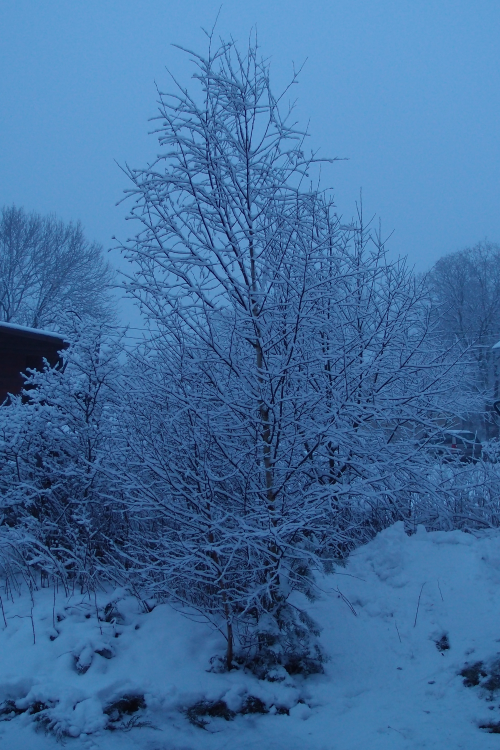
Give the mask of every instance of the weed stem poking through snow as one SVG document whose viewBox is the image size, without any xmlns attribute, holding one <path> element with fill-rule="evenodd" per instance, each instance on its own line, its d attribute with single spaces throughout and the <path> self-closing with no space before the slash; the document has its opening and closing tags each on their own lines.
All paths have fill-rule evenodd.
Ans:
<svg viewBox="0 0 500 750">
<path fill-rule="evenodd" d="M 357 612 L 352 604 L 347 598 L 339 589 L 338 586 L 335 590 L 341 598 L 347 605 L 351 611 L 354 615 L 355 616 L 357 616 Z"/>
<path fill-rule="evenodd" d="M 438 587 L 441 598 L 441 599 L 444 603 L 444 600 L 441 589 L 439 580 L 438 578 L 437 583 Z"/>
<path fill-rule="evenodd" d="M 7 627 L 7 623 L 5 613 L 2 596 L 0 594 L 0 605 L 2 612 L 5 628 Z"/>
<path fill-rule="evenodd" d="M 414 629 L 416 626 L 418 616 L 420 601 L 422 592 L 426 582 L 424 582 L 421 587 L 418 599 L 415 617 L 414 624 Z"/>
<path fill-rule="evenodd" d="M 396 620 L 394 620 L 395 624 L 395 626 L 398 636 L 400 643 L 402 643 L 402 641 L 399 630 L 397 624 Z"/>
</svg>

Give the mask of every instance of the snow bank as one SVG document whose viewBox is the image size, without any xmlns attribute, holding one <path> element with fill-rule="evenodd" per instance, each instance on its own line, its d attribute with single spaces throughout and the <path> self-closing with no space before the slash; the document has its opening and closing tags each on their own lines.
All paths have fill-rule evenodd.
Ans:
<svg viewBox="0 0 500 750">
<path fill-rule="evenodd" d="M 49 589 L 9 596 L 2 590 L 7 628 L 0 613 L 0 698 L 4 711 L 0 725 L 0 744 L 5 748 L 55 749 L 59 737 L 70 747 L 109 750 L 140 748 L 152 750 L 221 750 L 227 748 L 270 750 L 390 750 L 394 748 L 498 748 L 499 739 L 479 727 L 500 721 L 500 670 L 495 690 L 494 665 L 500 654 L 500 535 L 494 531 L 475 536 L 458 532 L 418 532 L 409 538 L 398 523 L 352 555 L 345 569 L 319 580 L 322 596 L 309 608 L 311 615 L 323 626 L 322 642 L 330 657 L 323 675 L 269 683 L 239 672 L 216 674 L 207 671 L 210 657 L 223 650 L 222 637 L 161 604 L 148 614 L 140 613 L 135 601 L 119 590 L 95 602 L 77 594 L 68 597 Z M 225 706 L 219 716 L 202 715 L 198 726 L 188 720 L 190 706 Z M 483 664 L 477 685 L 465 686 L 461 671 Z M 256 706 L 266 713 L 252 713 Z"/>
</svg>

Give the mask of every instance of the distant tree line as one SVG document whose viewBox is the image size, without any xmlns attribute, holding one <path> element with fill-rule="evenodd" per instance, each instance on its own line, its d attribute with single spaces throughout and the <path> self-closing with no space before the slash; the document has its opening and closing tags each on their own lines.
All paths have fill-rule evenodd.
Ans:
<svg viewBox="0 0 500 750">
<path fill-rule="evenodd" d="M 471 417 L 471 425 L 481 430 L 483 437 L 498 436 L 497 417 L 492 405 L 500 398 L 500 353 L 492 348 L 500 339 L 500 246 L 487 241 L 483 241 L 471 247 L 441 257 L 427 276 L 427 282 L 433 306 L 433 313 L 445 346 L 457 344 L 463 352 L 465 358 L 472 364 L 465 387 L 482 395 L 481 409 Z"/>
<path fill-rule="evenodd" d="M 52 215 L 42 216 L 34 212 L 28 213 L 22 208 L 11 206 L 2 208 L 0 214 L 0 321 L 38 328 L 59 328 L 64 315 L 70 312 L 89 315 L 97 319 L 109 318 L 111 307 L 109 292 L 113 277 L 112 269 L 104 260 L 101 246 L 86 239 L 80 224 L 65 223 Z"/>
</svg>

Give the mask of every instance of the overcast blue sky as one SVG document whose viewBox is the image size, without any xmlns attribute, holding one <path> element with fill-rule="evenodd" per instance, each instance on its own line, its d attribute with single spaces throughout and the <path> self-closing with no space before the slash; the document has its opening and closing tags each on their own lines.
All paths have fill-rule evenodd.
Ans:
<svg viewBox="0 0 500 750">
<path fill-rule="evenodd" d="M 323 183 L 333 186 L 340 211 L 349 216 L 362 186 L 366 211 L 381 216 L 385 232 L 394 231 L 390 244 L 392 252 L 407 255 L 419 271 L 428 268 L 440 256 L 486 238 L 500 243 L 500 1 L 491 0 L 225 0 L 218 23 L 218 34 L 246 43 L 250 29 L 256 26 L 263 54 L 270 57 L 276 90 L 288 81 L 294 64 L 306 63 L 294 93 L 298 97 L 297 114 L 300 123 L 310 123 L 311 145 L 324 155 L 348 158 L 327 168 Z M 81 219 L 89 237 L 111 248 L 113 235 L 127 236 L 124 207 L 114 207 L 128 183 L 115 162 L 143 166 L 158 150 L 147 119 L 156 113 L 155 80 L 161 89 L 169 89 L 166 66 L 187 82 L 190 73 L 185 56 L 171 45 L 175 43 L 203 51 L 205 42 L 200 26 L 211 27 L 221 3 L 217 0 L 4 0 L 0 6 L 0 204 L 13 203 L 44 213 L 54 212 L 64 219 Z"/>
</svg>

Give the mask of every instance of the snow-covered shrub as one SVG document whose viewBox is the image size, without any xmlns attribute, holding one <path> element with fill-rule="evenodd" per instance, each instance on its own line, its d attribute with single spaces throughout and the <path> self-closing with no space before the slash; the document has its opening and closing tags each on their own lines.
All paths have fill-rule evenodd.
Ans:
<svg viewBox="0 0 500 750">
<path fill-rule="evenodd" d="M 28 577 L 37 571 L 46 579 L 55 575 L 64 582 L 92 589 L 98 576 L 113 576 L 108 557 L 111 540 L 116 540 L 120 523 L 110 486 L 102 470 L 112 449 L 116 421 L 113 404 L 119 379 L 118 360 L 119 346 L 105 327 L 89 319 L 74 319 L 72 330 L 68 330 L 71 321 L 66 322 L 71 345 L 62 354 L 62 366 L 45 368 L 43 372 L 31 371 L 23 396 L 13 397 L 10 404 L 0 409 L 0 499 L 2 518 L 0 529 L 0 553 L 5 574 L 20 566 Z"/>
<path fill-rule="evenodd" d="M 411 515 L 407 520 L 410 529 L 420 523 L 425 525 L 429 530 L 476 529 L 500 526 L 500 464 L 485 460 L 467 463 L 458 460 L 439 463 L 429 468 L 429 476 L 436 489 L 434 493 L 422 493 L 415 497 Z"/>
<path fill-rule="evenodd" d="M 482 443 L 482 459 L 491 463 L 500 463 L 500 439 L 496 438 L 493 438 Z"/>
</svg>

